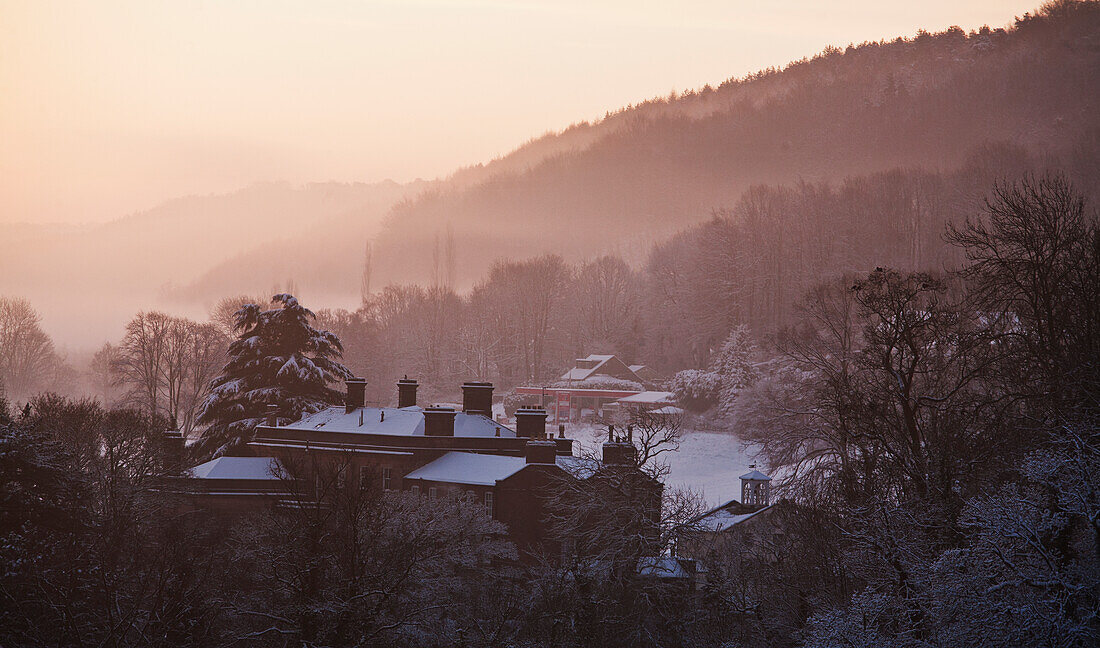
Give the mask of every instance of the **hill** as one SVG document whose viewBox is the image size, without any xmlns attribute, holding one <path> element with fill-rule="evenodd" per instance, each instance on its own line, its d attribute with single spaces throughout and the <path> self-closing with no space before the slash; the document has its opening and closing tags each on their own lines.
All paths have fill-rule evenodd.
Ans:
<svg viewBox="0 0 1100 648">
<path fill-rule="evenodd" d="M 392 205 L 418 186 L 386 182 L 374 184 L 319 183 L 296 187 L 282 183 L 260 184 L 228 194 L 184 197 L 108 223 L 86 226 L 9 224 L 0 226 L 0 294 L 28 296 L 42 313 L 49 333 L 78 346 L 94 345 L 119 334 L 123 325 L 136 310 L 158 308 L 190 313 L 202 313 L 220 297 L 241 292 L 265 291 L 293 276 L 286 259 L 307 258 L 310 264 L 325 256 L 321 250 L 305 253 L 302 241 L 352 241 L 361 254 L 363 242 L 376 233 L 379 222 Z M 204 280 L 203 290 L 183 288 L 203 279 L 212 268 L 221 266 L 227 281 Z"/>
<path fill-rule="evenodd" d="M 378 240 L 374 272 L 379 281 L 425 281 L 431 276 L 433 243 L 446 228 L 454 230 L 459 285 L 469 285 L 498 257 L 523 257 L 548 251 L 579 259 L 612 249 L 631 255 L 675 231 L 708 218 L 712 211 L 735 203 L 746 189 L 757 184 L 831 181 L 897 167 L 953 170 L 988 143 L 1007 144 L 1041 157 L 1064 160 L 1097 143 L 1100 126 L 1100 12 L 1096 3 L 1060 2 L 1020 18 L 1011 27 L 964 32 L 960 29 L 826 50 L 815 57 L 674 97 L 657 99 L 528 143 L 503 159 L 456 173 L 449 183 L 394 207 Z"/>
</svg>

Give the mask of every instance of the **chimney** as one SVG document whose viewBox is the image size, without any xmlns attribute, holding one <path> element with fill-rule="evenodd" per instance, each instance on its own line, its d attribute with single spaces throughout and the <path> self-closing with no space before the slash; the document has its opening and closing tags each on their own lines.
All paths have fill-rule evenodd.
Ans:
<svg viewBox="0 0 1100 648">
<path fill-rule="evenodd" d="M 516 423 L 516 436 L 534 439 L 539 439 L 545 437 L 545 423 L 547 418 L 547 414 L 546 410 L 540 407 L 521 407 L 515 411 Z"/>
<path fill-rule="evenodd" d="M 266 407 L 266 420 L 265 422 L 268 427 L 277 427 L 277 416 L 278 404 L 268 404 Z"/>
<path fill-rule="evenodd" d="M 525 449 L 525 458 L 527 464 L 552 464 L 556 463 L 556 442 L 552 439 L 548 439 L 543 435 L 539 437 L 530 439 L 526 444 Z"/>
<path fill-rule="evenodd" d="M 164 436 L 166 453 L 166 468 L 169 473 L 178 473 L 182 468 L 185 449 L 185 439 L 173 420 L 170 428 L 164 432 Z"/>
<path fill-rule="evenodd" d="M 463 412 L 469 414 L 480 414 L 492 419 L 492 404 L 493 384 L 490 382 L 466 382 L 462 384 L 463 396 Z"/>
<path fill-rule="evenodd" d="M 616 441 L 605 442 L 602 447 L 602 456 L 604 465 L 628 465 L 635 463 L 635 449 L 633 445 L 624 441 Z"/>
<path fill-rule="evenodd" d="M 398 392 L 398 408 L 416 406 L 418 383 L 415 379 L 410 379 L 406 376 L 397 382 Z"/>
<path fill-rule="evenodd" d="M 345 402 L 345 412 L 350 413 L 364 406 L 366 379 L 353 377 L 346 379 L 347 392 Z"/>
<path fill-rule="evenodd" d="M 454 437 L 454 420 L 457 412 L 452 408 L 448 407 L 433 407 L 424 408 L 424 430 L 425 436 L 440 437 Z"/>
</svg>

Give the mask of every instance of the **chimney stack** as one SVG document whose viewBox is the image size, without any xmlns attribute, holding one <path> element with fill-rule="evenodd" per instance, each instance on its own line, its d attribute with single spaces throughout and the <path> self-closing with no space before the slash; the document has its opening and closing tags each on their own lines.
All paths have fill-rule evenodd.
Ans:
<svg viewBox="0 0 1100 648">
<path fill-rule="evenodd" d="M 170 428 L 164 432 L 164 436 L 166 451 L 166 466 L 167 472 L 175 474 L 181 472 L 185 449 L 185 438 L 178 429 L 173 416 Z"/>
<path fill-rule="evenodd" d="M 556 464 L 557 446 L 554 440 L 546 438 L 544 433 L 541 437 L 531 439 L 526 443 L 525 450 L 525 458 L 527 464 Z"/>
<path fill-rule="evenodd" d="M 469 414 L 480 414 L 492 419 L 492 406 L 493 384 L 490 382 L 466 382 L 462 384 L 463 396 L 463 412 Z"/>
<path fill-rule="evenodd" d="M 516 425 L 516 436 L 534 439 L 539 439 L 545 437 L 545 423 L 547 418 L 547 414 L 546 410 L 540 407 L 521 407 L 515 411 Z"/>
<path fill-rule="evenodd" d="M 453 408 L 447 407 L 433 407 L 424 408 L 424 430 L 425 436 L 442 437 L 454 437 L 454 423 L 456 412 Z"/>
<path fill-rule="evenodd" d="M 602 456 L 604 465 L 628 465 L 633 464 L 636 460 L 636 452 L 633 445 L 624 441 L 617 440 L 613 441 L 605 442 L 602 447 Z"/>
<path fill-rule="evenodd" d="M 418 382 L 414 379 L 410 379 L 406 376 L 397 382 L 398 392 L 398 408 L 412 407 L 416 405 L 417 396 Z"/>
<path fill-rule="evenodd" d="M 277 415 L 278 405 L 274 404 L 268 404 L 266 407 L 266 425 L 269 427 L 277 427 Z"/>
<path fill-rule="evenodd" d="M 345 402 L 345 412 L 350 413 L 364 406 L 366 379 L 353 377 L 346 379 L 347 392 Z"/>
</svg>

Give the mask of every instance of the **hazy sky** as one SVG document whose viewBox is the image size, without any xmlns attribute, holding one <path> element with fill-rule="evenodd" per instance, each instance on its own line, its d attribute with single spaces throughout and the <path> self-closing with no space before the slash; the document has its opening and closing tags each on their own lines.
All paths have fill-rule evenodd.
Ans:
<svg viewBox="0 0 1100 648">
<path fill-rule="evenodd" d="M 818 52 L 825 46 L 912 34 L 919 28 L 1002 26 L 1039 4 L 1039 0 L 807 0 L 549 1 L 217 1 L 50 2 L 0 0 L 0 222 L 102 221 L 181 195 L 227 191 L 258 181 L 366 181 L 429 178 L 506 153 L 529 138 L 646 98 L 712 83 Z"/>
</svg>

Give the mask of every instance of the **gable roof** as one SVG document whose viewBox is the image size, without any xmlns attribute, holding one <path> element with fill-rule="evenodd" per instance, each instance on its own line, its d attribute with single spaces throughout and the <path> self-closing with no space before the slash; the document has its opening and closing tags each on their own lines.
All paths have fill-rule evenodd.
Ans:
<svg viewBox="0 0 1100 648">
<path fill-rule="evenodd" d="M 771 509 L 773 505 L 766 506 L 758 509 L 742 504 L 736 500 L 732 500 L 702 514 L 692 521 L 709 531 L 724 531 L 744 522 L 765 511 Z"/>
<path fill-rule="evenodd" d="M 598 374 L 606 374 L 613 378 L 642 382 L 640 378 L 635 374 L 633 369 L 611 354 L 591 354 L 584 358 L 576 358 L 577 365 L 563 374 L 559 380 L 572 381 L 583 381 Z"/>
<path fill-rule="evenodd" d="M 365 434 L 377 434 L 397 436 L 424 436 L 424 411 L 419 405 L 403 408 L 381 407 L 362 407 L 349 412 L 342 406 L 333 406 L 304 416 L 298 421 L 280 426 L 287 429 Z M 454 437 L 493 437 L 498 436 L 512 438 L 516 436 L 515 431 L 481 414 L 469 414 L 457 411 L 454 422 Z"/>
<path fill-rule="evenodd" d="M 280 480 L 281 465 L 276 459 L 269 457 L 220 457 L 191 468 L 186 474 L 195 479 L 225 479 L 248 480 Z"/>
<path fill-rule="evenodd" d="M 772 481 L 772 478 L 755 469 L 752 470 L 752 471 L 741 476 L 740 479 L 745 480 Z"/>
<path fill-rule="evenodd" d="M 427 481 L 450 483 L 493 486 L 497 481 L 507 478 L 523 469 L 527 465 L 525 457 L 480 454 L 468 452 L 448 452 L 437 459 L 407 474 L 404 479 L 419 479 Z"/>
<path fill-rule="evenodd" d="M 674 393 L 666 391 L 644 391 L 637 394 L 618 399 L 618 402 L 632 404 L 661 404 L 674 402 Z"/>
</svg>

